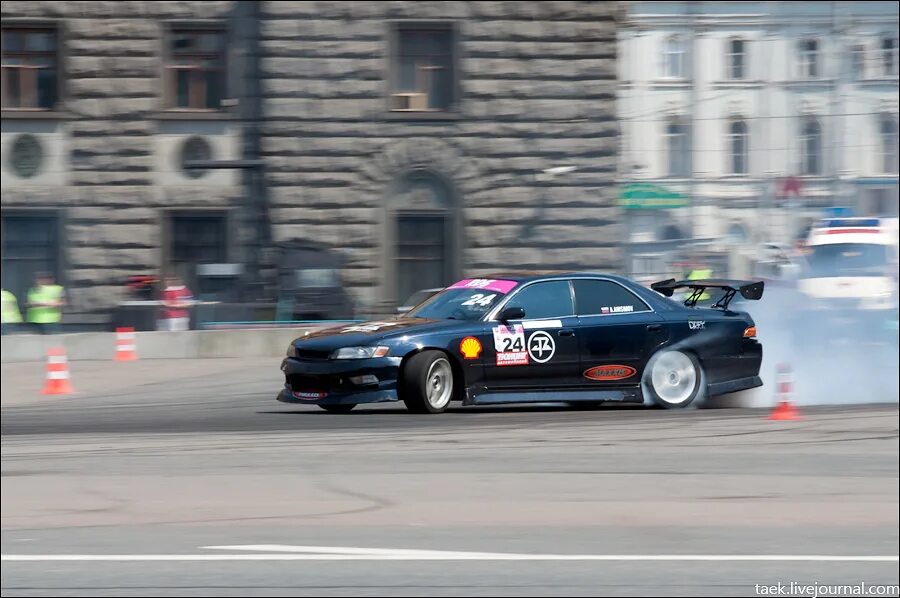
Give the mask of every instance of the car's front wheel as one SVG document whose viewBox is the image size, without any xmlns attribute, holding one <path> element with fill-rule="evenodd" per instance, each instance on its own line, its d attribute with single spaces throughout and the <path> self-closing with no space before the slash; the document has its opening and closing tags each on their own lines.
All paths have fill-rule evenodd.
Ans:
<svg viewBox="0 0 900 598">
<path fill-rule="evenodd" d="M 439 351 L 424 351 L 411 357 L 404 368 L 400 382 L 400 397 L 412 413 L 440 413 L 446 410 L 453 396 L 454 382 L 452 368 L 446 355 Z"/>
<path fill-rule="evenodd" d="M 323 404 L 318 406 L 329 412 L 338 413 L 347 413 L 351 411 L 357 404 Z"/>
<path fill-rule="evenodd" d="M 701 364 L 693 354 L 675 350 L 664 350 L 654 355 L 647 366 L 642 384 L 645 395 L 652 399 L 656 404 L 666 408 L 683 408 L 693 404 L 698 404 L 702 395 L 704 377 Z"/>
</svg>

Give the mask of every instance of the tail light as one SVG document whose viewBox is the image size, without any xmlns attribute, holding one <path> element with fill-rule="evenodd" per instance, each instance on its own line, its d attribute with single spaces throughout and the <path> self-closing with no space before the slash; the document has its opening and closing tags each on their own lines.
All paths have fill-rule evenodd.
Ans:
<svg viewBox="0 0 900 598">
<path fill-rule="evenodd" d="M 757 329 L 755 325 L 745 328 L 743 335 L 744 338 L 755 338 L 757 334 Z"/>
</svg>

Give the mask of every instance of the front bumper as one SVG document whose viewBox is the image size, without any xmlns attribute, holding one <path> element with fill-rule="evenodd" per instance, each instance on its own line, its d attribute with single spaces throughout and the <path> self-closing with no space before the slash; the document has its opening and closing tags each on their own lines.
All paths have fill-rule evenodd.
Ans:
<svg viewBox="0 0 900 598">
<path fill-rule="evenodd" d="M 288 357 L 282 361 L 281 369 L 285 377 L 284 387 L 278 395 L 277 400 L 288 403 L 311 404 L 315 405 L 372 403 L 398 400 L 397 386 L 401 357 L 388 357 L 354 360 L 304 360 Z M 375 376 L 378 382 L 355 384 L 350 377 Z"/>
</svg>

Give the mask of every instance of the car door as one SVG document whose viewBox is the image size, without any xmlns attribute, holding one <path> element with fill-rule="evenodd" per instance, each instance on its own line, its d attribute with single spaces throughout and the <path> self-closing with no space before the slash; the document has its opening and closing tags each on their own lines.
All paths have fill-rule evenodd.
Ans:
<svg viewBox="0 0 900 598">
<path fill-rule="evenodd" d="M 579 383 L 580 373 L 579 345 L 576 330 L 578 322 L 574 312 L 570 281 L 557 279 L 525 284 L 513 294 L 503 307 L 522 307 L 526 313 L 524 319 L 505 322 L 489 321 L 485 336 L 485 380 L 488 388 L 498 389 L 519 388 L 540 389 L 570 387 Z"/>
<path fill-rule="evenodd" d="M 665 342 L 669 335 L 668 323 L 651 309 L 649 305 L 617 281 L 606 279 L 585 279 L 573 279 L 573 285 L 578 323 L 579 349 L 581 356 L 581 384 L 588 386 L 619 386 L 639 383 L 647 362 L 654 351 Z"/>
</svg>

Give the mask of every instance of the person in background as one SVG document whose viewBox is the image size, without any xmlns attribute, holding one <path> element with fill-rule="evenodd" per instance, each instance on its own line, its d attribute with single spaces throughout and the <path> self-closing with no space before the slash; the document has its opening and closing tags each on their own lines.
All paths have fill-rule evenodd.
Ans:
<svg viewBox="0 0 900 598">
<path fill-rule="evenodd" d="M 181 281 L 177 276 L 167 276 L 166 281 L 166 286 L 162 292 L 162 308 L 157 329 L 163 331 L 175 331 L 188 330 L 190 323 L 190 314 L 189 310 L 193 299 L 191 291 Z"/>
<path fill-rule="evenodd" d="M 27 310 L 26 320 L 42 334 L 57 334 L 62 316 L 62 308 L 66 305 L 65 290 L 63 286 L 56 283 L 52 274 L 41 272 L 35 276 L 35 286 L 28 291 L 26 304 Z"/>
<path fill-rule="evenodd" d="M 14 331 L 16 327 L 23 322 L 15 294 L 3 288 L 0 292 L 0 297 L 2 297 L 2 312 L 0 312 L 0 320 L 2 320 L 2 325 L 0 325 L 0 334 L 6 335 Z"/>
</svg>

